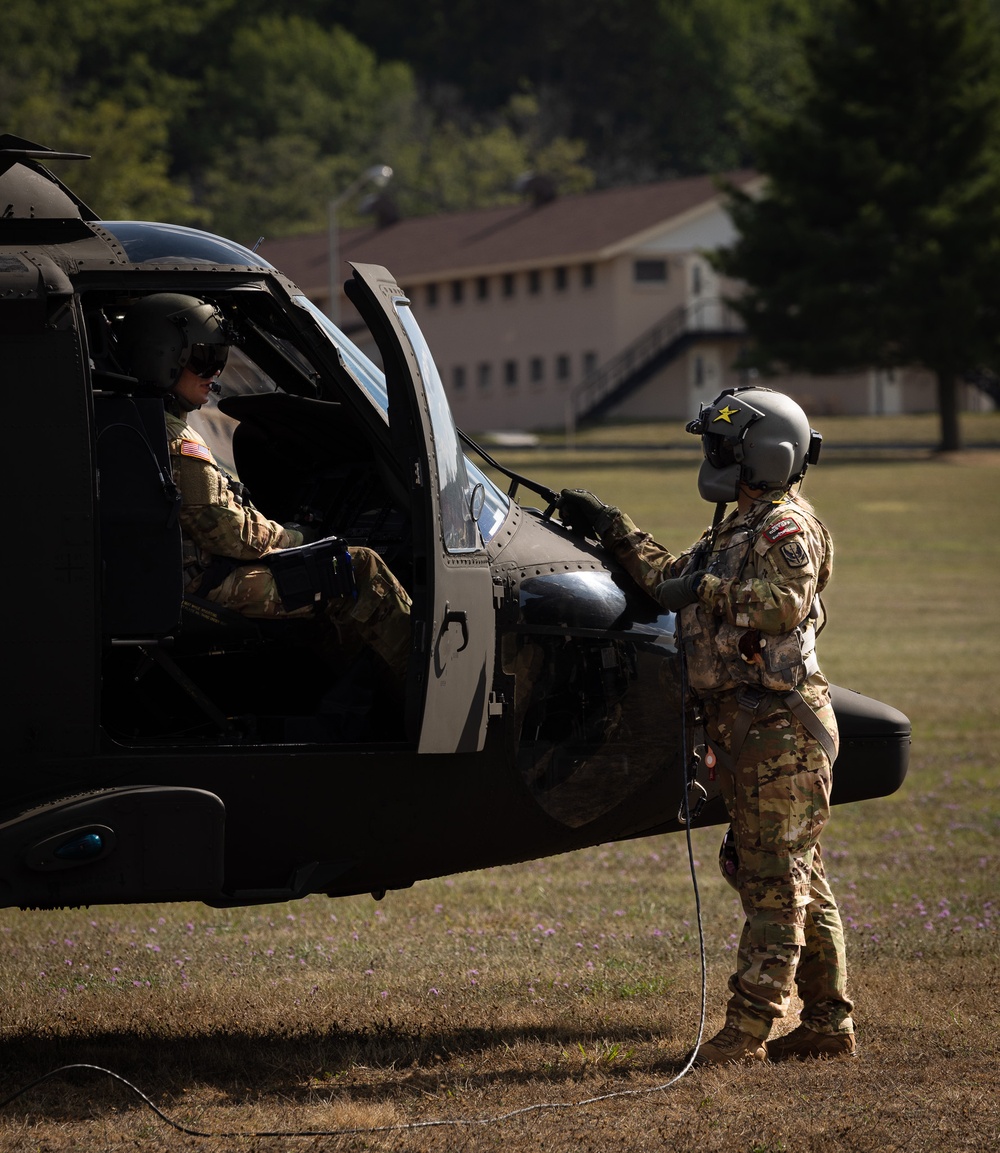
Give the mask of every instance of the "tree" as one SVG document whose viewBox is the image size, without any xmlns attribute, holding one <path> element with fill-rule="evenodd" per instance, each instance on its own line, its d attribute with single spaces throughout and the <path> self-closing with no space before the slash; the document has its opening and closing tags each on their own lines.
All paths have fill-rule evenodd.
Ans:
<svg viewBox="0 0 1000 1153">
<path fill-rule="evenodd" d="M 734 302 L 755 344 L 749 362 L 768 371 L 780 366 L 822 373 L 847 368 L 923 365 L 937 377 L 942 449 L 959 448 L 958 380 L 967 370 L 998 367 L 1000 358 L 1000 42 L 990 0 L 831 0 L 827 15 L 805 41 L 805 67 L 790 111 L 754 111 L 750 132 L 767 186 L 760 198 L 729 188 L 729 207 L 739 238 L 714 258 L 720 271 L 747 284 L 746 293 Z"/>
<path fill-rule="evenodd" d="M 586 141 L 588 162 L 605 185 L 739 167 L 746 151 L 734 116 L 747 90 L 768 93 L 775 62 L 786 57 L 809 0 L 424 0 L 419 21 L 397 0 L 328 0 L 327 11 L 383 56 L 406 59 L 433 102 L 442 87 L 459 91 L 464 102 L 479 116 L 497 112 L 526 87 L 535 93 L 560 133 Z"/>
</svg>

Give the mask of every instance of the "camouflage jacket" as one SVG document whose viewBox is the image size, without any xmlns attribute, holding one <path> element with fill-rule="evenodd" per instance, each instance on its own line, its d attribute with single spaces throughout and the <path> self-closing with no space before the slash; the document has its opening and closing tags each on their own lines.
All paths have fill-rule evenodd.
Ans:
<svg viewBox="0 0 1000 1153">
<path fill-rule="evenodd" d="M 690 686 L 698 694 L 717 695 L 748 685 L 781 693 L 805 686 L 804 697 L 818 707 L 828 692 L 815 657 L 815 636 L 823 621 L 819 596 L 832 574 L 833 544 L 827 528 L 802 504 L 789 496 L 777 502 L 758 502 L 745 517 L 735 509 L 722 521 L 713 537 L 710 529 L 694 547 L 676 556 L 636 527 L 628 517 L 620 513 L 602 535 L 602 542 L 654 600 L 657 585 L 666 578 L 700 570 L 707 572 L 699 587 L 697 602 L 680 610 L 677 637 L 684 646 Z"/>
<path fill-rule="evenodd" d="M 293 547 L 303 543 L 303 535 L 265 517 L 244 497 L 242 486 L 227 475 L 218 465 L 203 438 L 183 419 L 168 410 L 166 414 L 167 437 L 173 476 L 182 498 L 180 518 L 184 543 L 184 562 L 186 585 L 195 585 L 216 556 L 241 561 L 251 561 L 274 549 Z"/>
</svg>

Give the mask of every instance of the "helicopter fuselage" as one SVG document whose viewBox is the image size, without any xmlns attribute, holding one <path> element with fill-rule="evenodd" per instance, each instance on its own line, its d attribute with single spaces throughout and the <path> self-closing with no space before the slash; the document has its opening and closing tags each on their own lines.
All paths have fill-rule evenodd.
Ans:
<svg viewBox="0 0 1000 1153">
<path fill-rule="evenodd" d="M 356 266 L 348 290 L 368 330 L 351 340 L 273 266 L 225 238 L 164 224 L 99 220 L 39 163 L 45 151 L 0 138 L 0 200 L 12 206 L 0 224 L 0 340 L 7 371 L 10 427 L 29 436 L 38 451 L 7 465 L 17 526 L 16 562 L 7 569 L 15 677 L 4 698 L 9 770 L 0 819 L 0 904 L 36 907 L 197 899 L 219 905 L 390 890 L 426 878 L 681 828 L 691 747 L 673 621 L 594 542 L 572 534 L 552 516 L 551 495 L 539 487 L 541 509 L 522 505 L 464 453 L 434 361 L 404 292 L 384 267 Z M 216 303 L 232 328 L 235 353 L 222 379 L 223 399 L 198 415 L 219 464 L 237 474 L 259 508 L 278 521 L 310 522 L 318 536 L 375 549 L 412 597 L 412 659 L 404 692 L 394 696 L 368 653 L 318 651 L 308 620 L 254 621 L 186 591 L 162 397 L 131 377 L 116 342 L 121 320 L 138 299 L 167 290 Z M 893 708 L 840 689 L 834 691 L 842 742 L 835 801 L 890 794 L 905 776 L 910 723 Z M 712 789 L 695 823 L 726 820 L 720 797 Z"/>
</svg>

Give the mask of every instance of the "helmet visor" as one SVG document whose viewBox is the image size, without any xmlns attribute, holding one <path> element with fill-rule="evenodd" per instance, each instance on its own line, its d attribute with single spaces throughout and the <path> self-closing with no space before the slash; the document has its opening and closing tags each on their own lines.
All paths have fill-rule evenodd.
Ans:
<svg viewBox="0 0 1000 1153">
<path fill-rule="evenodd" d="M 229 351 L 229 346 L 222 344 L 214 344 L 198 343 L 191 346 L 187 359 L 183 366 L 201 378 L 208 378 L 219 374 L 224 369 L 227 362 Z"/>
<path fill-rule="evenodd" d="M 718 434 L 706 433 L 702 438 L 705 459 L 716 469 L 724 469 L 738 462 L 737 449 L 740 440 Z"/>
</svg>

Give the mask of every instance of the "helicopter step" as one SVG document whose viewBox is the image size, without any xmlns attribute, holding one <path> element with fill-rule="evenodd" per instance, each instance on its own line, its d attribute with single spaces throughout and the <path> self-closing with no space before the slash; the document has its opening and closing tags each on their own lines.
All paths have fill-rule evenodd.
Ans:
<svg viewBox="0 0 1000 1153">
<path fill-rule="evenodd" d="M 112 788 L 70 796 L 40 805 L 0 824 L 0 905 L 16 904 L 23 908 L 50 908 L 88 904 L 207 899 L 222 890 L 225 808 L 218 796 L 202 789 L 162 786 Z"/>
</svg>

